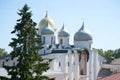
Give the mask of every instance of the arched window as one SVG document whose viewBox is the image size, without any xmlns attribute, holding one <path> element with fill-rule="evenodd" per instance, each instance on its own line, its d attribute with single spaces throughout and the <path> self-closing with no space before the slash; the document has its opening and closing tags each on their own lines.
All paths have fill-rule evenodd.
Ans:
<svg viewBox="0 0 120 80">
<path fill-rule="evenodd" d="M 55 41 L 56 37 L 54 36 L 53 38 L 54 42 L 53 42 L 55 45 Z"/>
<path fill-rule="evenodd" d="M 91 48 L 91 44 L 89 44 L 89 48 Z"/>
<path fill-rule="evenodd" d="M 75 61 L 74 60 L 73 65 L 75 65 Z"/>
<path fill-rule="evenodd" d="M 70 65 L 68 61 L 68 67 Z"/>
<path fill-rule="evenodd" d="M 60 68 L 61 64 L 59 61 L 59 66 Z"/>
<path fill-rule="evenodd" d="M 69 42 L 69 37 L 68 39 L 68 44 Z"/>
<path fill-rule="evenodd" d="M 53 44 L 53 37 L 51 37 L 51 44 Z"/>
<path fill-rule="evenodd" d="M 60 40 L 60 44 L 63 44 L 63 40 L 61 38 Z"/>
<path fill-rule="evenodd" d="M 45 43 L 45 36 L 43 36 L 43 43 Z"/>
</svg>

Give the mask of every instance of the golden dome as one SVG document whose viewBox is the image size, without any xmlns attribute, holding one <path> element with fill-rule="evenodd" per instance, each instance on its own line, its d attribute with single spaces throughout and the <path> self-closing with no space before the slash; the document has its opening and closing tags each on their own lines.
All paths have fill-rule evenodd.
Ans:
<svg viewBox="0 0 120 80">
<path fill-rule="evenodd" d="M 46 10 L 46 15 L 40 22 L 38 26 L 39 29 L 43 29 L 41 28 L 45 27 L 46 24 L 49 23 L 51 28 L 55 30 L 56 28 L 54 23 L 52 19 L 48 16 L 48 12 Z"/>
</svg>

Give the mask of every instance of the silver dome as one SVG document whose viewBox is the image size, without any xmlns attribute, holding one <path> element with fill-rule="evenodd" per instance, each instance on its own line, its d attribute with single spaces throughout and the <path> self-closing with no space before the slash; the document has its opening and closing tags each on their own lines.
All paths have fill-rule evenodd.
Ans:
<svg viewBox="0 0 120 80">
<path fill-rule="evenodd" d="M 43 29 L 41 30 L 41 34 L 44 35 L 49 35 L 54 34 L 54 30 L 51 28 L 49 23 L 47 22 Z"/>
<path fill-rule="evenodd" d="M 64 25 L 64 23 L 62 29 L 58 32 L 58 36 L 61 37 L 69 37 L 70 35 L 67 31 L 66 29 L 65 31 Z"/>
<path fill-rule="evenodd" d="M 87 41 L 92 40 L 92 36 L 91 35 L 84 26 L 84 22 L 83 24 L 79 31 L 75 33 L 74 37 L 74 41 Z"/>
</svg>

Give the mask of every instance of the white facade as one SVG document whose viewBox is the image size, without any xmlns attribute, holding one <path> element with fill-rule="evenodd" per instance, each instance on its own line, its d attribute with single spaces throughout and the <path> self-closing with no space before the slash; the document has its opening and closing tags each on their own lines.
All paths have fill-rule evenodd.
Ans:
<svg viewBox="0 0 120 80">
<path fill-rule="evenodd" d="M 74 41 L 74 44 L 77 49 L 79 47 L 85 49 L 83 48 L 92 49 L 92 41 Z"/>
<path fill-rule="evenodd" d="M 69 38 L 70 36 L 68 32 L 64 27 L 64 24 L 62 28 L 58 33 L 58 44 L 55 43 L 54 45 L 46 43 L 47 41 L 42 45 L 48 45 L 42 51 L 41 49 L 39 54 L 42 54 L 44 59 L 47 59 L 45 58 L 52 60 L 50 63 L 50 68 L 48 71 L 43 74 L 50 77 L 55 77 L 55 80 L 97 80 L 97 76 L 99 71 L 101 68 L 102 63 L 104 60 L 98 53 L 98 52 L 92 49 L 92 45 L 93 41 L 92 36 L 84 26 L 84 21 L 82 25 L 82 26 L 74 36 L 74 45 L 70 45 L 69 42 Z M 39 26 L 40 29 L 38 30 L 43 31 L 41 30 L 45 27 L 43 26 Z M 54 30 L 55 26 L 51 26 L 53 25 L 49 26 Z M 54 72 L 60 72 L 56 75 L 54 75 Z M 49 22 L 49 20 L 48 19 L 49 24 L 54 24 L 53 22 Z M 51 71 L 51 75 L 49 75 L 49 71 L 50 70 Z M 52 37 L 51 36 L 47 34 L 46 36 Z M 50 39 L 49 37 L 48 41 L 52 41 Z M 43 24 L 41 23 L 41 21 L 39 25 Z M 55 32 L 54 35 L 56 35 Z M 45 19 L 41 20 L 42 21 Z M 43 40 L 42 42 L 44 42 Z"/>
<path fill-rule="evenodd" d="M 102 64 L 98 63 L 101 62 L 105 61 L 101 59 L 102 60 L 98 60 L 98 56 L 99 56 L 97 52 L 93 50 L 88 51 L 90 52 L 89 59 L 87 63 L 87 74 L 85 75 L 80 75 L 80 70 L 79 55 L 78 51 L 76 49 L 59 49 L 64 52 L 64 50 L 68 51 L 65 53 L 50 53 L 46 55 L 43 55 L 43 58 L 47 59 L 50 58 L 48 59 L 53 59 L 50 63 L 50 70 L 52 70 L 54 74 L 54 71 L 59 71 L 57 72 L 61 73 L 56 76 L 53 76 L 52 73 L 51 74 L 51 76 L 48 77 L 53 77 L 51 78 L 55 77 L 55 80 L 60 80 L 56 78 L 60 77 L 58 78 L 60 78 L 61 75 L 61 80 L 97 80 L 97 76 Z M 46 76 L 49 75 L 49 71 L 48 74 L 46 71 Z M 58 51 L 60 50 L 56 50 L 56 52 Z"/>
<path fill-rule="evenodd" d="M 60 45 L 68 47 L 66 46 L 69 46 L 69 37 L 58 37 L 58 41 Z"/>
<path fill-rule="evenodd" d="M 48 45 L 56 44 L 55 43 L 55 35 L 53 34 L 51 35 L 42 35 L 42 38 L 43 44 Z"/>
</svg>

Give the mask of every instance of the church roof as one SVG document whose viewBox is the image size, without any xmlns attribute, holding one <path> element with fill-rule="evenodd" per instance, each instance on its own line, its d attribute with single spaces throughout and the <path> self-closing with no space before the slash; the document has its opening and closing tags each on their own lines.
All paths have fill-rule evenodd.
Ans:
<svg viewBox="0 0 120 80">
<path fill-rule="evenodd" d="M 66 29 L 64 27 L 64 23 L 62 29 L 58 32 L 58 36 L 61 37 L 66 37 L 70 36 L 70 35 Z"/>
<path fill-rule="evenodd" d="M 52 53 L 67 53 L 69 51 L 67 50 L 52 50 Z"/>
<path fill-rule="evenodd" d="M 98 75 L 98 77 L 103 77 L 101 78 L 108 76 L 112 74 L 112 70 L 111 72 L 110 69 L 108 69 L 102 68 Z"/>
<path fill-rule="evenodd" d="M 92 40 L 92 36 L 91 35 L 84 26 L 84 21 L 82 25 L 82 26 L 79 30 L 79 31 L 75 33 L 74 37 L 74 41 L 87 41 Z"/>
<path fill-rule="evenodd" d="M 48 16 L 48 12 L 46 10 L 46 15 L 40 22 L 38 26 L 38 28 L 42 29 L 43 28 L 45 27 L 46 23 L 49 23 L 51 28 L 55 30 L 56 28 L 54 23 L 52 19 Z"/>
<path fill-rule="evenodd" d="M 51 76 L 49 77 L 53 76 L 54 77 L 62 75 L 66 75 L 66 73 L 59 71 L 51 70 L 47 70 L 47 72 L 43 72 L 43 75 L 47 76 Z"/>
<path fill-rule="evenodd" d="M 116 58 L 118 59 L 113 59 L 110 64 L 115 65 L 120 65 L 120 58 Z"/>
<path fill-rule="evenodd" d="M 113 74 L 109 76 L 99 79 L 100 80 L 120 80 L 120 73 L 115 73 L 117 74 Z"/>
<path fill-rule="evenodd" d="M 46 22 L 46 26 L 45 24 L 44 28 L 42 28 L 41 33 L 43 35 L 49 35 L 54 34 L 54 31 L 50 26 L 49 22 Z"/>
<path fill-rule="evenodd" d="M 50 53 L 51 54 L 46 54 L 42 55 L 43 59 L 46 60 L 55 59 L 60 57 L 66 54 L 62 54 Z"/>
</svg>

